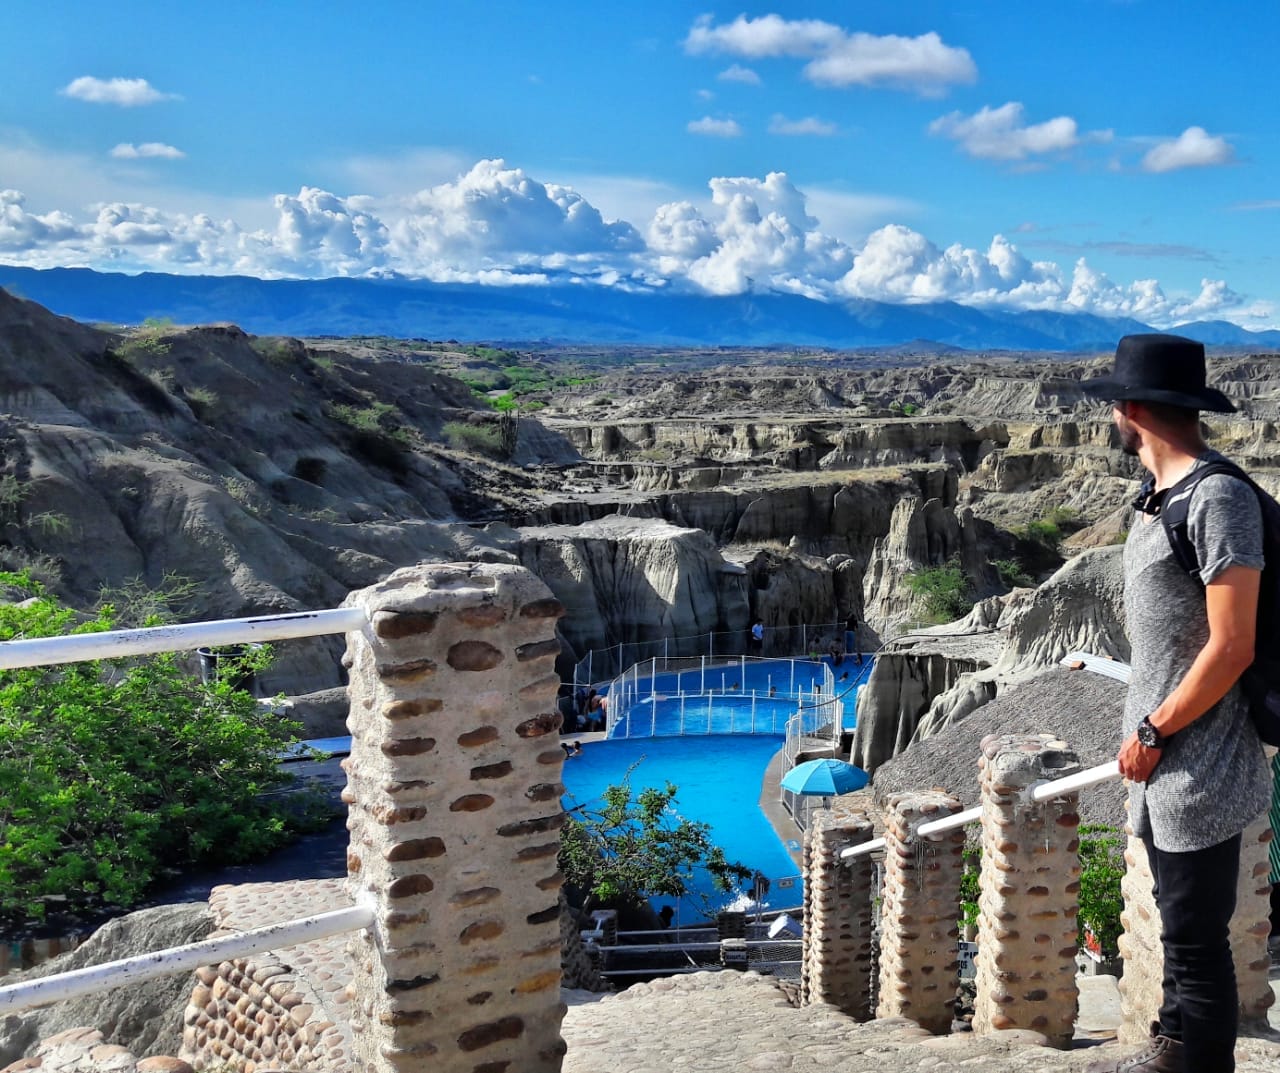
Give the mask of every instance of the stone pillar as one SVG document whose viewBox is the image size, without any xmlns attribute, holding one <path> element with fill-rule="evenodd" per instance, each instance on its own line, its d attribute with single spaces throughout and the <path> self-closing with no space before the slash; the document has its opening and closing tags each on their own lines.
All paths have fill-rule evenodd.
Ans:
<svg viewBox="0 0 1280 1073">
<path fill-rule="evenodd" d="M 1241 1026 L 1267 1027 L 1267 1012 L 1276 1000 L 1269 981 L 1271 962 L 1267 944 L 1270 928 L 1269 846 L 1273 836 L 1268 815 L 1264 814 L 1242 833 L 1241 862 L 1236 908 L 1231 927 L 1231 943 L 1239 993 Z"/>
<path fill-rule="evenodd" d="M 1124 855 L 1125 873 L 1121 881 L 1122 908 L 1121 915 L 1122 932 L 1116 943 L 1125 968 L 1118 982 L 1121 1000 L 1122 1022 L 1118 1031 L 1119 1041 L 1127 1045 L 1138 1045 L 1148 1040 L 1150 1024 L 1154 1020 L 1162 1001 L 1163 952 L 1160 940 L 1161 926 L 1153 895 L 1153 881 L 1145 846 L 1126 823 L 1127 844 Z"/>
<path fill-rule="evenodd" d="M 1075 755 L 1065 743 L 1048 735 L 991 736 L 982 741 L 980 788 L 983 810 L 975 1012 L 973 1022 L 975 1034 L 1022 1028 L 1043 1034 L 1052 1046 L 1066 1049 L 1071 1044 L 1078 1007 L 1075 958 L 1078 951 L 1079 863 L 1077 795 L 1037 804 L 1030 797 L 1033 784 L 1055 780 L 1082 770 Z"/>
<path fill-rule="evenodd" d="M 434 564 L 398 571 L 376 586 L 351 594 L 346 604 L 366 609 L 372 626 L 349 637 L 351 755 L 348 760 L 349 886 L 354 897 L 375 905 L 376 928 L 355 937 L 348 948 L 353 974 L 352 1030 L 358 1066 L 377 1073 L 407 1073 L 429 1067 L 442 1073 L 557 1073 L 565 1050 L 561 1035 L 558 833 L 564 819 L 554 660 L 561 649 L 553 631 L 562 608 L 534 576 L 520 567 L 490 564 Z"/>
<path fill-rule="evenodd" d="M 864 813 L 825 810 L 817 812 L 805 839 L 803 873 L 804 903 L 801 1004 L 827 1003 L 862 1021 L 871 1019 L 872 915 L 872 862 L 869 854 L 842 862 L 841 851 L 873 839 L 872 823 Z"/>
<path fill-rule="evenodd" d="M 958 939 L 959 891 L 963 865 L 964 832 L 962 827 L 922 840 L 913 834 L 920 825 L 961 811 L 960 801 L 938 790 L 890 795 L 885 822 L 885 872 L 882 908 L 878 1018 L 904 1016 L 935 1035 L 950 1032 L 958 978 Z"/>
<path fill-rule="evenodd" d="M 1121 883 L 1124 902 L 1119 950 L 1125 965 L 1119 984 L 1122 1020 L 1118 1035 L 1122 1043 L 1137 1044 L 1146 1040 L 1163 998 L 1163 952 L 1160 939 L 1161 925 L 1152 890 L 1152 875 L 1144 843 L 1130 832 L 1125 855 L 1126 873 Z M 1272 834 L 1266 814 L 1243 831 L 1236 911 L 1231 924 L 1231 943 L 1239 993 L 1241 1026 L 1264 1027 L 1275 996 L 1269 984 L 1270 959 L 1267 948 L 1269 917 L 1268 848 Z"/>
</svg>

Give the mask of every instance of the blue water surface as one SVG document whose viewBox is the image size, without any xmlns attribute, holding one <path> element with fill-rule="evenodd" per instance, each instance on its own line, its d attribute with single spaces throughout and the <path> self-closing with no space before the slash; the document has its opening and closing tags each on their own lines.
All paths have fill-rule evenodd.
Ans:
<svg viewBox="0 0 1280 1073">
<path fill-rule="evenodd" d="M 615 739 L 586 743 L 580 756 L 564 761 L 565 807 L 597 807 L 607 786 L 622 782 L 631 768 L 630 783 L 633 791 L 673 783 L 678 789 L 675 807 L 680 816 L 710 824 L 713 842 L 725 850 L 726 856 L 759 871 L 770 880 L 770 893 L 764 902 L 775 907 L 795 906 L 803 900 L 798 868 L 758 806 L 763 775 L 770 759 L 783 745 L 783 737 L 772 735 L 710 735 L 676 738 Z M 654 905 L 675 904 L 679 921 L 688 924 L 706 916 L 699 898 L 654 898 Z M 693 886 L 708 898 L 712 914 L 736 896 L 715 891 L 708 875 L 696 876 Z M 780 886 L 779 880 L 794 877 L 794 887 Z"/>
</svg>

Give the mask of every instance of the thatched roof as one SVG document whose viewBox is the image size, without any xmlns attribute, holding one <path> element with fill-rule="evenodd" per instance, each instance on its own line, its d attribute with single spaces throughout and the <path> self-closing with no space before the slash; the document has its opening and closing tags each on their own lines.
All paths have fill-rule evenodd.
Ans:
<svg viewBox="0 0 1280 1073">
<path fill-rule="evenodd" d="M 1054 668 L 1038 676 L 1004 689 L 992 700 L 961 720 L 905 750 L 876 769 L 872 784 L 877 803 L 883 805 L 889 793 L 940 787 L 958 797 L 967 808 L 979 804 L 977 760 L 982 739 L 991 734 L 1052 734 L 1067 742 L 1077 753 L 1083 769 L 1114 760 L 1121 741 L 1120 729 L 1126 686 L 1112 679 L 1085 669 Z M 1125 784 L 1118 780 L 1083 791 L 1080 810 L 1082 822 L 1124 827 Z"/>
</svg>

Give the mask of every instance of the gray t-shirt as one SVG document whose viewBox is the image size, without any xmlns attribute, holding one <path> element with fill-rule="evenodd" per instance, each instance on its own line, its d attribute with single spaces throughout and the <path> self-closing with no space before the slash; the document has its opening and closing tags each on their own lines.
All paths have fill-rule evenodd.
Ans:
<svg viewBox="0 0 1280 1073">
<path fill-rule="evenodd" d="M 1147 784 L 1130 783 L 1130 822 L 1137 835 L 1151 834 L 1158 849 L 1172 853 L 1208 848 L 1240 832 L 1268 808 L 1272 786 L 1264 754 L 1238 682 L 1218 704 L 1171 738 Z M 1123 722 L 1124 738 L 1176 688 L 1209 638 L 1204 588 L 1176 564 L 1161 518 L 1136 513 L 1124 549 L 1126 627 L 1131 646 L 1132 669 Z M 1194 491 L 1188 518 L 1188 532 L 1197 553 L 1201 581 L 1208 585 L 1231 565 L 1263 568 L 1261 512 L 1252 488 L 1231 476 L 1218 474 L 1204 479 Z M 1209 450 L 1196 461 L 1194 469 L 1221 455 Z"/>
</svg>

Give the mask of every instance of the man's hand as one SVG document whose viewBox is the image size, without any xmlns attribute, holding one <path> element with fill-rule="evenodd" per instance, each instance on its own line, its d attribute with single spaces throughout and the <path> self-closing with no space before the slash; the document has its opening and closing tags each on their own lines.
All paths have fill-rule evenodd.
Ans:
<svg viewBox="0 0 1280 1073">
<path fill-rule="evenodd" d="M 1136 782 L 1146 782 L 1161 759 L 1163 750 L 1150 748 L 1141 745 L 1135 733 L 1129 736 L 1122 745 L 1117 757 L 1120 772 L 1124 778 Z"/>
</svg>

